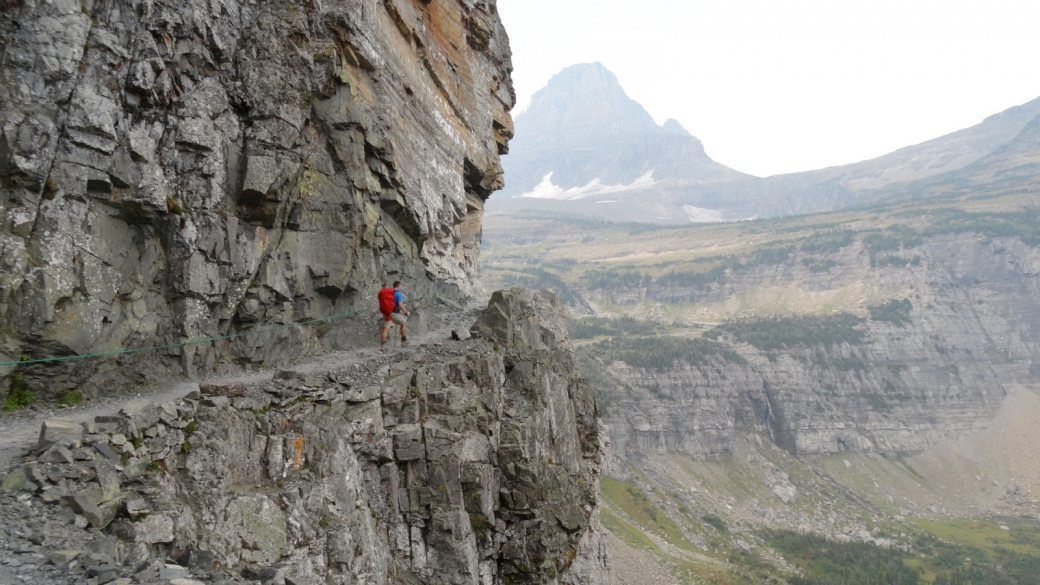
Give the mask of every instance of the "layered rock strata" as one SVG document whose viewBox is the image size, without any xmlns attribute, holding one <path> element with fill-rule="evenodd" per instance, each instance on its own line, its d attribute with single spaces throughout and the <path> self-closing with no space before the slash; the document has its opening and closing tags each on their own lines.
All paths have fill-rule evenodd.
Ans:
<svg viewBox="0 0 1040 585">
<path fill-rule="evenodd" d="M 499 157 L 511 136 L 510 50 L 493 0 L 336 0 L 318 3 L 172 0 L 26 1 L 7 3 L 0 13 L 0 339 L 1 361 L 122 350 L 218 336 L 370 308 L 375 290 L 389 280 L 403 279 L 413 297 L 465 297 L 476 284 L 483 201 L 502 184 Z M 45 393 L 76 385 L 89 395 L 138 373 L 172 366 L 191 375 L 223 359 L 273 363 L 310 352 L 347 345 L 358 336 L 357 323 L 335 321 L 324 326 L 289 330 L 163 351 L 164 355 L 30 370 L 26 378 Z"/>
<path fill-rule="evenodd" d="M 593 584 L 605 569 L 603 537 L 598 524 L 598 474 L 600 455 L 597 414 L 589 385 L 578 375 L 568 341 L 567 318 L 554 295 L 516 290 L 497 294 L 473 330 L 478 338 L 448 347 L 431 347 L 319 376 L 299 377 L 290 372 L 261 385 L 203 384 L 200 391 L 175 404 L 127 406 L 118 416 L 102 417 L 78 431 L 59 424 L 43 429 L 39 454 L 4 478 L 3 490 L 36 493 L 42 507 L 64 502 L 86 523 L 121 538 L 120 548 L 107 565 L 122 575 L 141 565 L 158 576 L 159 568 L 142 560 L 173 558 L 200 576 L 233 569 L 253 581 L 281 580 L 298 584 L 401 583 L 488 585 L 494 583 Z"/>
<path fill-rule="evenodd" d="M 729 272 L 720 283 L 686 287 L 649 287 L 591 292 L 593 300 L 629 304 L 650 301 L 673 303 L 723 303 L 769 290 L 821 299 L 827 295 L 890 296 L 911 302 L 906 323 L 866 320 L 857 327 L 865 334 L 862 344 L 826 343 L 765 351 L 723 336 L 720 340 L 740 361 L 717 355 L 693 366 L 680 360 L 666 370 L 634 368 L 622 361 L 600 365 L 614 379 L 603 386 L 604 414 L 617 455 L 674 450 L 702 459 L 730 455 L 737 441 L 749 433 L 768 438 L 795 455 L 826 454 L 847 450 L 902 454 L 918 452 L 952 434 L 977 431 L 988 426 L 1011 384 L 1032 384 L 1040 380 L 1040 250 L 1015 238 L 985 238 L 970 234 L 934 236 L 897 255 L 901 261 L 871 269 L 867 251 L 856 243 L 827 258 L 835 261 L 827 271 L 812 271 L 813 255 L 796 253 L 780 265 Z"/>
</svg>

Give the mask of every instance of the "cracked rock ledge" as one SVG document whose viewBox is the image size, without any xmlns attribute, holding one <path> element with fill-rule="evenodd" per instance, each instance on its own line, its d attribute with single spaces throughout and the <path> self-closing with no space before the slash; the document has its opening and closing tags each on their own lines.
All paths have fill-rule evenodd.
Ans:
<svg viewBox="0 0 1040 585">
<path fill-rule="evenodd" d="M 428 346 L 305 378 L 289 370 L 260 385 L 209 383 L 177 402 L 158 405 L 132 401 L 117 414 L 79 425 L 56 420 L 44 423 L 37 447 L 4 475 L 0 497 L 0 550 L 6 559 L 0 574 L 29 583 L 170 583 L 174 585 L 245 582 L 282 585 L 353 584 L 595 584 L 608 573 L 604 535 L 598 521 L 598 476 L 601 458 L 600 429 L 590 385 L 579 375 L 570 344 L 566 314 L 554 294 L 515 289 L 496 293 L 471 329 L 473 339 Z"/>
</svg>

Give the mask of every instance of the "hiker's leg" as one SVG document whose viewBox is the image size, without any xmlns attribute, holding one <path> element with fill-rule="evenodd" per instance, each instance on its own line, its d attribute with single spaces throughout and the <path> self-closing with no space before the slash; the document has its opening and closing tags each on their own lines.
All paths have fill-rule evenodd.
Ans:
<svg viewBox="0 0 1040 585">
<path fill-rule="evenodd" d="M 388 320 L 383 322 L 381 333 L 381 342 L 384 343 L 386 342 L 392 323 L 392 322 Z"/>
<path fill-rule="evenodd" d="M 407 319 L 404 314 L 399 313 L 395 313 L 391 315 L 392 321 L 401 328 L 401 341 L 402 345 L 408 345 L 406 321 Z"/>
</svg>

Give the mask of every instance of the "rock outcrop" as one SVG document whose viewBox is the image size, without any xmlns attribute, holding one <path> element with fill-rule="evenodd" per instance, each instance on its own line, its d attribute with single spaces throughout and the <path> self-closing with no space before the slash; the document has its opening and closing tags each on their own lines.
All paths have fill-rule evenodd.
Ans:
<svg viewBox="0 0 1040 585">
<path fill-rule="evenodd" d="M 80 521 L 119 537 L 121 544 L 96 569 L 117 575 L 140 570 L 139 581 L 158 580 L 163 570 L 208 576 L 233 569 L 251 581 L 305 584 L 403 583 L 487 585 L 505 583 L 592 585 L 605 569 L 603 536 L 598 523 L 599 426 L 590 386 L 577 373 L 564 311 L 553 294 L 515 290 L 497 293 L 474 327 L 475 339 L 446 346 L 432 346 L 318 376 L 300 377 L 289 371 L 262 385 L 207 384 L 181 402 L 158 405 L 128 405 L 118 416 L 102 417 L 74 437 L 60 423 L 44 429 L 38 455 L 3 479 L 4 491 L 37 494 L 37 511 L 64 501 Z M 148 563 L 148 559 L 178 559 L 180 568 Z M 77 555 L 53 562 L 62 569 Z"/>
<path fill-rule="evenodd" d="M 476 282 L 483 201 L 503 183 L 499 158 L 512 134 L 511 56 L 494 0 L 337 0 L 317 3 L 172 0 L 25 1 L 5 4 L 0 19 L 0 361 L 138 348 L 219 336 L 372 308 L 374 291 L 388 280 L 401 279 L 414 297 L 465 298 Z M 44 393 L 78 385 L 87 396 L 134 375 L 173 367 L 190 375 L 223 360 L 272 363 L 346 344 L 358 336 L 356 322 L 336 321 L 319 327 L 285 330 L 107 362 L 32 369 L 26 379 Z"/>
</svg>

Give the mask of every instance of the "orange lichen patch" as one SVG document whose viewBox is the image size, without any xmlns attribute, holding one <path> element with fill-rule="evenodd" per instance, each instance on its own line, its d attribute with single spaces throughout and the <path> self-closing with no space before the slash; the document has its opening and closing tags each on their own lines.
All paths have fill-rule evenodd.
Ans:
<svg viewBox="0 0 1040 585">
<path fill-rule="evenodd" d="M 449 3 L 443 0 L 437 0 L 423 12 L 427 42 L 433 43 L 443 54 L 447 61 L 446 65 L 456 69 L 465 69 L 464 77 L 472 79 L 468 60 L 470 56 L 464 27 L 458 13 L 459 7 L 455 2 Z M 462 87 L 460 80 L 456 79 L 455 88 Z"/>
<path fill-rule="evenodd" d="M 292 461 L 293 469 L 296 470 L 300 469 L 303 465 L 304 459 L 304 439 L 302 436 L 294 438 L 292 445 L 293 452 Z"/>
<path fill-rule="evenodd" d="M 443 0 L 434 0 L 429 7 L 422 11 L 425 28 L 424 35 L 430 60 L 430 64 L 443 90 L 450 93 L 456 100 L 466 103 L 473 103 L 472 89 L 477 86 L 474 84 L 471 59 L 472 55 L 466 39 L 466 30 L 459 16 L 459 7 L 456 3 Z"/>
<path fill-rule="evenodd" d="M 426 40 L 434 42 L 444 51 L 451 54 L 456 59 L 462 56 L 465 43 L 464 31 L 460 17 L 458 4 L 450 0 L 433 0 L 429 6 L 422 6 L 421 0 L 411 0 L 417 13 L 422 15 L 424 23 Z"/>
</svg>

